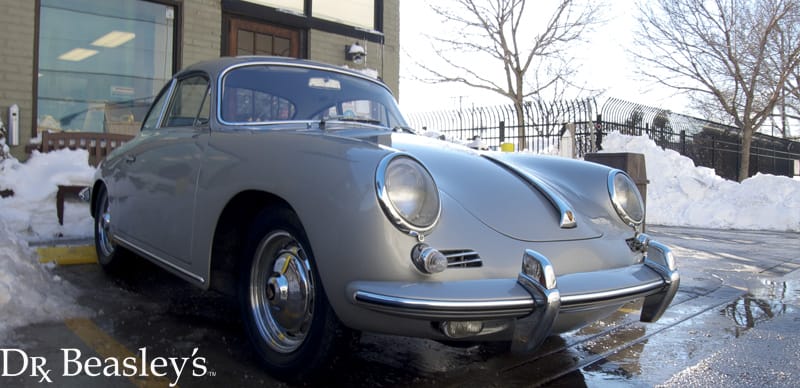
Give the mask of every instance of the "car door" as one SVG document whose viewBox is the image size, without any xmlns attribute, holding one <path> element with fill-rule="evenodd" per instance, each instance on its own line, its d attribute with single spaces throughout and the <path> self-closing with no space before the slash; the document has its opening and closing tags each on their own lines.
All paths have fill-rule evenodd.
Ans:
<svg viewBox="0 0 800 388">
<path fill-rule="evenodd" d="M 118 204 L 120 217 L 118 237 L 149 256 L 171 267 L 186 268 L 191 262 L 191 252 L 196 193 L 202 158 L 209 139 L 209 78 L 203 74 L 191 74 L 176 81 L 168 101 L 164 104 L 161 117 L 150 120 L 152 127 L 145 123 L 141 134 L 124 156 L 123 177 L 135 190 Z"/>
</svg>

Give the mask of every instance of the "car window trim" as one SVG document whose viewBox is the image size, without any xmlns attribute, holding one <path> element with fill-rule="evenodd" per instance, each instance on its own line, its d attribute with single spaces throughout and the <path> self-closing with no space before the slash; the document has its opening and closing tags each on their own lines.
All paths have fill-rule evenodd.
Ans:
<svg viewBox="0 0 800 388">
<path fill-rule="evenodd" d="M 211 91 L 211 82 L 207 78 L 207 86 L 204 95 L 193 123 L 193 127 L 200 129 L 209 128 L 210 124 L 211 116 L 211 105 L 210 101 Z M 201 122 L 199 117 L 207 101 L 209 104 L 209 109 L 208 116 L 205 122 Z"/>
<path fill-rule="evenodd" d="M 174 89 L 175 87 L 176 81 L 173 77 L 170 81 L 167 87 L 160 93 L 156 97 L 154 101 L 153 106 L 157 103 L 160 97 L 164 97 L 165 101 L 158 113 L 157 119 L 155 124 L 152 128 L 147 128 L 144 126 L 152 113 L 152 107 L 148 114 L 143 121 L 140 131 L 158 129 L 162 127 L 165 111 L 171 100 Z"/>
<path fill-rule="evenodd" d="M 307 69 L 338 73 L 347 76 L 359 78 L 368 81 L 385 89 L 394 97 L 388 86 L 376 79 L 371 78 L 365 75 L 346 70 L 310 64 L 305 64 L 278 62 L 266 60 L 267 61 L 256 61 L 243 63 L 239 63 L 226 67 L 217 75 L 216 86 L 217 86 L 215 107 L 217 112 L 215 114 L 217 122 L 223 125 L 234 127 L 238 126 L 243 127 L 257 125 L 265 125 L 282 123 L 277 121 L 251 122 L 230 122 L 223 119 L 221 113 L 222 95 L 224 88 L 224 81 L 229 73 L 234 70 L 245 67 L 266 66 L 278 66 L 283 67 Z M 298 122 L 294 120 L 284 120 L 288 123 Z M 308 120 L 313 122 L 315 120 Z"/>
<path fill-rule="evenodd" d="M 202 105 L 210 91 L 211 87 L 211 77 L 206 73 L 202 71 L 194 71 L 180 76 L 173 79 L 173 84 L 171 87 L 169 101 L 162 111 L 161 124 L 158 128 L 190 128 L 188 127 L 196 128 L 199 114 L 202 109 Z M 206 87 L 203 99 L 194 116 L 191 125 L 175 126 L 165 126 L 163 121 L 167 118 L 166 113 L 170 112 L 175 102 L 174 99 L 178 97 L 176 92 L 179 87 L 178 84 L 189 79 L 199 77 L 204 79 L 206 83 Z M 210 120 L 211 113 L 209 110 L 209 122 Z"/>
</svg>

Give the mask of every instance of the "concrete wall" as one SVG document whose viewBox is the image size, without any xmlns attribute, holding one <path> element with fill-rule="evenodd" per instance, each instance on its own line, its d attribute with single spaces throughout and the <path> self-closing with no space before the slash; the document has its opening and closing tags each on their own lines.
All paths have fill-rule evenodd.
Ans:
<svg viewBox="0 0 800 388">
<path fill-rule="evenodd" d="M 7 128 L 8 122 L 8 107 L 14 104 L 20 105 L 20 146 L 12 147 L 11 151 L 14 156 L 21 159 L 26 158 L 24 145 L 28 143 L 32 133 L 33 117 L 34 46 L 35 28 L 35 1 L 0 0 L 0 32 L 0 78 L 0 115 Z"/>
<path fill-rule="evenodd" d="M 183 7 L 182 55 L 180 67 L 183 68 L 200 61 L 220 57 L 222 30 L 221 4 L 220 0 L 184 0 Z"/>
<path fill-rule="evenodd" d="M 383 45 L 363 40 L 316 30 L 309 31 L 309 59 L 322 62 L 358 69 L 367 69 L 376 70 L 385 83 L 390 87 L 397 97 L 399 86 L 399 0 L 386 0 L 384 4 L 384 30 L 385 40 Z M 366 61 L 362 64 L 356 64 L 345 59 L 345 46 L 352 44 L 356 41 L 365 48 L 367 53 Z"/>
</svg>

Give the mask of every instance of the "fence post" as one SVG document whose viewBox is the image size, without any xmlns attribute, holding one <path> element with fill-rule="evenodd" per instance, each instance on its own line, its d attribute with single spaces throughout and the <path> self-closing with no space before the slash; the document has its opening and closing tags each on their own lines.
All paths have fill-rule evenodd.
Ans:
<svg viewBox="0 0 800 388">
<path fill-rule="evenodd" d="M 711 136 L 712 144 L 711 150 L 712 154 L 711 161 L 712 168 L 716 168 L 716 152 L 717 154 L 716 147 L 716 137 L 717 136 L 713 135 Z M 737 167 L 737 172 L 738 170 L 738 165 Z"/>
<path fill-rule="evenodd" d="M 499 120 L 499 143 L 501 144 L 505 142 L 505 121 L 501 120 L 500 122 Z"/>
<path fill-rule="evenodd" d="M 681 154 L 682 155 L 686 155 L 686 131 L 681 129 L 680 134 Z"/>
<path fill-rule="evenodd" d="M 597 116 L 595 124 L 595 142 L 596 150 L 602 150 L 602 140 L 603 136 L 602 129 L 602 114 L 597 114 Z"/>
</svg>

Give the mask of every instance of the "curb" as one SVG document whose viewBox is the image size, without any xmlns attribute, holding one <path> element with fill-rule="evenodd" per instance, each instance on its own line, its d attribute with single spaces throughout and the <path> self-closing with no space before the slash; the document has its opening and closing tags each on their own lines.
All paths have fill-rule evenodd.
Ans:
<svg viewBox="0 0 800 388">
<path fill-rule="evenodd" d="M 69 246 L 41 247 L 37 248 L 40 263 L 53 263 L 61 265 L 98 264 L 95 247 L 91 245 L 81 245 L 79 246 Z"/>
</svg>

